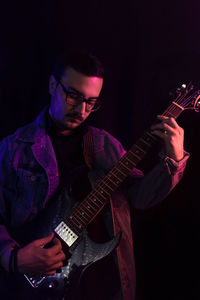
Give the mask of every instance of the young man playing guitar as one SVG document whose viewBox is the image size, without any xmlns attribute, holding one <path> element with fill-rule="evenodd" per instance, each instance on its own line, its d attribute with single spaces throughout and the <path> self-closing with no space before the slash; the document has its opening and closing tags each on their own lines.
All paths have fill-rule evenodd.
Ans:
<svg viewBox="0 0 200 300">
<path fill-rule="evenodd" d="M 172 116 L 158 116 L 159 122 L 151 127 L 151 138 L 157 136 L 164 141 L 164 154 L 160 162 L 149 174 L 144 176 L 140 170 L 133 168 L 125 180 L 120 177 L 125 172 L 123 168 L 112 174 L 116 181 L 103 180 L 104 190 L 95 191 L 96 197 L 91 198 L 84 211 L 81 202 L 126 152 L 119 141 L 103 130 L 85 125 L 85 121 L 92 112 L 98 109 L 101 103 L 99 97 L 103 84 L 103 67 L 97 58 L 88 54 L 74 53 L 60 57 L 56 64 L 49 80 L 50 105 L 43 110 L 35 121 L 20 129 L 0 143 L 0 246 L 1 268 L 0 294 L 6 299 L 82 299 L 134 300 L 136 296 L 136 280 L 130 214 L 130 208 L 149 208 L 162 200 L 178 182 L 182 176 L 188 156 L 184 151 L 183 146 L 184 133 Z M 69 249 L 74 242 L 69 239 L 69 236 L 81 242 L 70 251 L 65 251 L 64 238 L 60 237 L 58 226 L 66 217 L 69 221 L 65 230 L 71 233 L 67 236 L 67 245 Z M 102 248 L 100 253 L 100 246 L 120 232 L 116 240 L 109 244 L 113 251 Z M 101 202 L 112 189 L 108 204 L 100 208 Z M 38 280 L 36 287 L 32 278 L 35 274 L 41 276 L 43 281 Z M 79 204 L 76 216 L 70 215 Z M 62 280 L 62 288 L 55 291 Z M 124 181 L 120 187 L 115 190 L 120 181 Z M 81 230 L 85 225 L 89 219 L 86 229 Z M 96 246 L 97 254 L 93 254 Z M 27 281 L 32 281 L 33 286 Z"/>
</svg>

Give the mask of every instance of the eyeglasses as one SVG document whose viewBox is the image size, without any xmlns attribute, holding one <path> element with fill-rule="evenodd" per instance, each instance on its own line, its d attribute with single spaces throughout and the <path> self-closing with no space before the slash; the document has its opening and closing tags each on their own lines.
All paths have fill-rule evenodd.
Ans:
<svg viewBox="0 0 200 300">
<path fill-rule="evenodd" d="M 82 95 L 69 86 L 68 85 L 68 89 L 66 88 L 58 77 L 54 75 L 55 78 L 62 88 L 66 96 L 66 100 L 65 98 L 66 103 L 74 107 L 79 105 L 83 103 L 84 101 L 86 104 L 86 110 L 92 112 L 96 111 L 100 108 L 101 104 L 101 102 L 98 98 L 92 97 L 91 97 L 87 99 Z"/>
</svg>

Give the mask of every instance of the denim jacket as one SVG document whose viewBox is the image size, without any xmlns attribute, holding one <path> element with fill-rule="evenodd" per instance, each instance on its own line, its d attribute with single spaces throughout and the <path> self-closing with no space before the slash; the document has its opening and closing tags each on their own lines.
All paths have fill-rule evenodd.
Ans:
<svg viewBox="0 0 200 300">
<path fill-rule="evenodd" d="M 18 129 L 14 134 L 7 137 L 1 141 L 0 146 L 0 255 L 7 249 L 17 244 L 12 235 L 13 230 L 25 226 L 46 204 L 54 193 L 59 184 L 59 177 L 57 163 L 55 153 L 50 139 L 46 132 L 47 108 L 44 109 L 35 121 L 22 128 Z M 130 207 L 143 209 L 151 207 L 161 201 L 179 181 L 182 177 L 188 155 L 187 153 L 182 161 L 176 162 L 169 158 L 164 156 L 149 174 L 145 175 L 138 169 L 133 170 L 125 185 L 114 193 L 110 201 L 114 234 L 122 232 L 121 240 L 117 250 L 117 254 L 123 294 L 125 300 L 134 300 L 136 292 L 136 278 L 130 214 Z M 93 187 L 115 164 L 126 152 L 120 143 L 106 131 L 91 127 L 88 133 L 84 138 L 84 153 L 86 162 L 90 168 L 89 175 L 89 180 Z"/>
</svg>

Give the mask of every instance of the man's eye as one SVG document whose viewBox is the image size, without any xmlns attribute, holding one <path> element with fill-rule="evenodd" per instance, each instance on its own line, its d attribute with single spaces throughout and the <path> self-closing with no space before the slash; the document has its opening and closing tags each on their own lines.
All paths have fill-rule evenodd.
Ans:
<svg viewBox="0 0 200 300">
<path fill-rule="evenodd" d="M 88 100 L 87 103 L 88 105 L 93 106 L 95 105 L 96 101 L 92 100 Z"/>
<path fill-rule="evenodd" d="M 80 96 L 78 94 L 74 93 L 70 93 L 69 92 L 68 97 L 74 99 L 75 100 L 79 100 L 80 98 Z"/>
</svg>

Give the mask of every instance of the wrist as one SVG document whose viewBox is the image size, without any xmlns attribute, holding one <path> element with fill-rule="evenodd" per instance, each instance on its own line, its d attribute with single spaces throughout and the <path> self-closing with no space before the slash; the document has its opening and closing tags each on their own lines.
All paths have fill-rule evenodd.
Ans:
<svg viewBox="0 0 200 300">
<path fill-rule="evenodd" d="M 165 155 L 171 159 L 172 159 L 177 162 L 181 161 L 184 157 L 184 150 L 178 151 L 174 151 L 170 149 L 172 151 L 165 151 Z"/>
<path fill-rule="evenodd" d="M 169 157 L 177 162 L 181 161 L 184 157 L 184 152 L 181 154 L 175 155 L 170 157 L 169 155 Z"/>
<path fill-rule="evenodd" d="M 13 248 L 10 254 L 9 261 L 9 273 L 19 273 L 18 266 L 17 258 L 19 247 L 17 246 Z"/>
<path fill-rule="evenodd" d="M 0 262 L 3 268 L 8 272 L 9 272 L 9 264 L 11 253 L 14 248 L 8 248 L 10 249 L 6 249 L 3 253 L 0 258 Z"/>
</svg>

